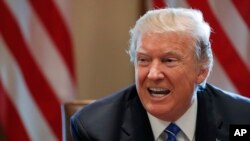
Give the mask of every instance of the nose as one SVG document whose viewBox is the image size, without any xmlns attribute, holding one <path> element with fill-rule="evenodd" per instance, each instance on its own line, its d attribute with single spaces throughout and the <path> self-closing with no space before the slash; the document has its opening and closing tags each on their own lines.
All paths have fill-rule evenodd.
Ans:
<svg viewBox="0 0 250 141">
<path fill-rule="evenodd" d="M 149 70 L 148 74 L 148 78 L 152 80 L 159 80 L 164 79 L 164 75 L 160 67 L 160 66 L 155 64 L 154 66 L 153 64 Z"/>
</svg>

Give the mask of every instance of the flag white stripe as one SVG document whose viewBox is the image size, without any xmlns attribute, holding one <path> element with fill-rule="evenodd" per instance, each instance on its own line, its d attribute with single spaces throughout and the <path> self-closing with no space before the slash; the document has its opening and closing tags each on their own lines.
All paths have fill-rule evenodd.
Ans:
<svg viewBox="0 0 250 141">
<path fill-rule="evenodd" d="M 248 27 L 242 18 L 232 2 L 228 0 L 209 0 L 209 4 L 214 14 L 219 22 L 220 22 L 221 26 L 228 37 L 237 51 L 238 53 L 244 61 L 245 62 L 249 62 L 248 58 L 249 53 L 245 50 L 248 50 L 249 45 L 248 42 L 250 39 Z M 216 34 L 216 30 L 215 33 L 213 34 Z"/>
<path fill-rule="evenodd" d="M 33 100 L 24 80 L 21 72 L 16 62 L 13 58 L 13 57 L 8 50 L 5 43 L 4 42 L 0 36 L 0 76 L 4 87 L 9 95 L 10 99 L 14 105 L 24 126 L 27 131 L 27 133 L 31 139 L 31 140 L 38 141 L 55 141 L 56 139 L 47 122 L 45 121 L 36 104 Z"/>
<path fill-rule="evenodd" d="M 210 78 L 209 76 L 208 82 L 210 82 L 215 85 L 220 87 L 228 91 L 239 93 L 236 89 L 232 82 L 227 75 L 223 69 L 223 68 L 219 62 L 218 61 L 215 55 L 214 57 L 214 64 L 213 69 L 210 75 L 212 76 Z"/>
<path fill-rule="evenodd" d="M 24 0 L 8 1 L 13 3 L 8 3 L 8 5 L 12 12 L 13 12 L 18 24 L 20 25 L 20 29 L 32 55 L 39 66 L 39 68 L 44 75 L 50 85 L 57 95 L 57 96 L 61 101 L 72 100 L 74 92 L 73 81 L 70 76 L 69 70 L 63 61 L 62 57 L 56 49 L 55 45 L 49 36 L 44 27 L 39 20 L 32 10 L 28 1 Z M 17 4 L 19 7 L 15 7 Z M 25 11 L 19 11 L 23 9 Z"/>
<path fill-rule="evenodd" d="M 168 3 L 169 7 L 184 7 L 186 8 L 190 7 L 186 0 L 164 0 Z"/>
<path fill-rule="evenodd" d="M 73 10 L 69 9 L 71 8 L 71 2 L 70 4 L 69 0 L 54 0 L 53 3 L 54 1 L 56 6 L 57 4 L 57 7 L 62 16 L 63 19 L 65 24 L 66 24 L 67 28 L 71 30 L 68 31 L 72 31 L 71 26 L 72 28 L 72 25 L 70 21 L 72 21 L 71 17 L 69 12 Z M 71 32 L 70 33 L 71 35 Z"/>
</svg>

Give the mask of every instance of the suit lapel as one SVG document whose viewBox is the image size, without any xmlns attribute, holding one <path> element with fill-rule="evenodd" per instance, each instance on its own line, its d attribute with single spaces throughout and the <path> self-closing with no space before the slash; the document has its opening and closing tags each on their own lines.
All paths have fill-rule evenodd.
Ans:
<svg viewBox="0 0 250 141">
<path fill-rule="evenodd" d="M 125 110 L 126 108 L 126 110 L 124 114 L 124 118 L 122 126 L 121 141 L 144 141 L 153 141 L 154 139 L 152 131 L 149 120 L 147 116 L 146 112 L 141 103 L 137 95 L 136 97 L 135 97 L 127 103 Z"/>
<path fill-rule="evenodd" d="M 206 141 L 219 140 L 223 140 L 227 137 L 226 133 L 227 132 L 223 122 L 223 117 L 222 117 L 220 112 L 218 112 L 215 102 L 215 101 L 214 97 L 210 95 L 207 91 L 201 91 L 200 93 L 199 91 L 197 95 L 198 99 L 198 109 L 197 114 L 196 133 L 196 141 Z"/>
</svg>

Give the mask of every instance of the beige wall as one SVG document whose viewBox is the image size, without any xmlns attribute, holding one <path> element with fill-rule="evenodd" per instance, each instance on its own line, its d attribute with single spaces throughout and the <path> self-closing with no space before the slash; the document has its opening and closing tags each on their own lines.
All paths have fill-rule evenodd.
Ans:
<svg viewBox="0 0 250 141">
<path fill-rule="evenodd" d="M 71 14 L 71 18 L 73 26 L 73 34 L 75 50 L 75 56 L 77 71 L 77 99 L 96 99 L 102 97 L 120 89 L 133 82 L 133 66 L 129 61 L 129 57 L 125 52 L 128 47 L 129 37 L 129 29 L 134 25 L 136 20 L 141 12 L 141 0 L 75 0 L 71 7 L 73 11 Z"/>
</svg>

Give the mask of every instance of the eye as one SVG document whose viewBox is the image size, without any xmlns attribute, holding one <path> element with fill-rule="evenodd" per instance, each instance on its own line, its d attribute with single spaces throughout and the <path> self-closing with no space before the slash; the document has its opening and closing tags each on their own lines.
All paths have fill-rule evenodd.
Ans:
<svg viewBox="0 0 250 141">
<path fill-rule="evenodd" d="M 145 66 L 149 64 L 150 60 L 149 58 L 144 56 L 141 56 L 137 58 L 137 64 L 143 66 Z"/>
<path fill-rule="evenodd" d="M 175 58 L 164 58 L 163 57 L 162 62 L 169 63 L 176 62 L 178 60 Z"/>
<path fill-rule="evenodd" d="M 173 57 L 169 57 L 171 58 L 168 57 L 167 58 L 163 58 L 162 61 L 162 62 L 169 66 L 173 66 L 177 65 L 178 61 L 178 59 Z"/>
</svg>

